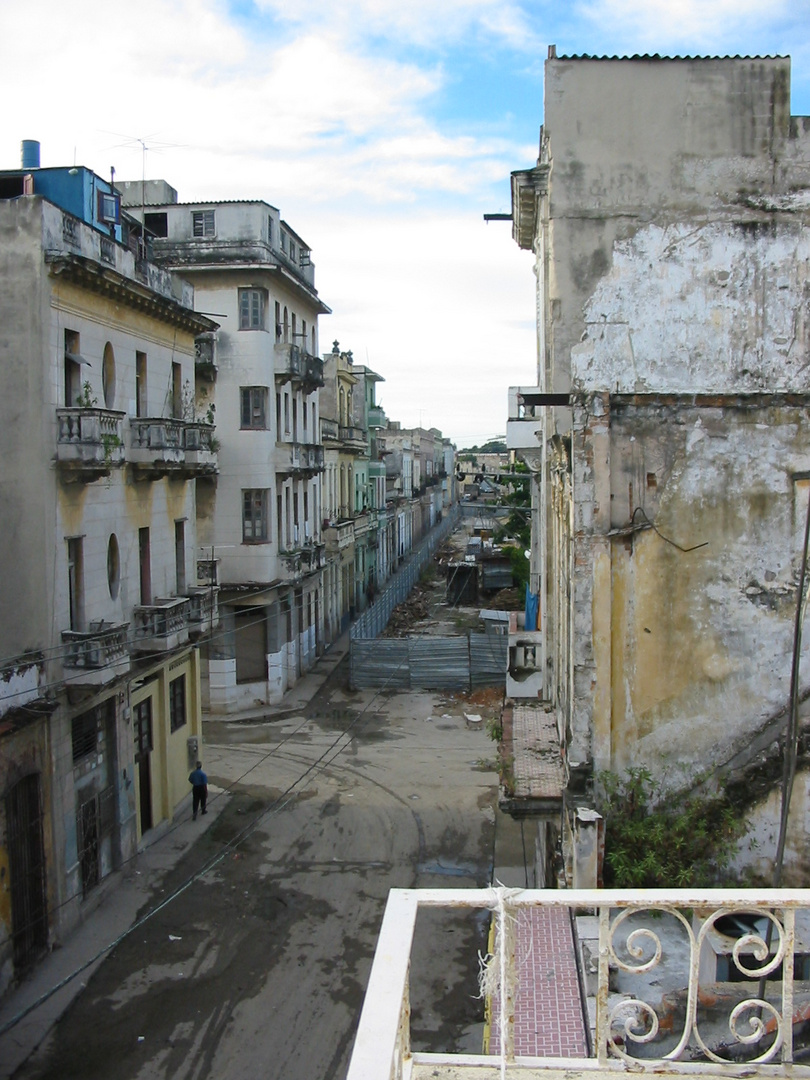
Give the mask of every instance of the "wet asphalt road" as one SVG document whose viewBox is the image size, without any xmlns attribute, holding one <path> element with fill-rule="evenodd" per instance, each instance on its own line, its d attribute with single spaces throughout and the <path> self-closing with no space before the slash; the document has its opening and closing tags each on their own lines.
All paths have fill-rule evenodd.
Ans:
<svg viewBox="0 0 810 1080">
<path fill-rule="evenodd" d="M 264 723 L 209 723 L 205 730 L 205 764 L 212 784 L 233 790 L 226 809 L 163 883 L 164 895 L 193 875 L 210 857 L 223 856 L 213 869 L 123 942 L 105 960 L 39 1051 L 15 1075 L 16 1080 L 46 1077 L 116 1080 L 175 1078 L 330 1080 L 345 1076 L 387 894 L 390 887 L 477 887 L 489 883 L 492 866 L 496 794 L 493 745 L 484 732 L 467 730 L 460 702 L 443 702 L 439 695 L 351 693 L 342 688 L 340 670 L 304 713 Z M 486 923 L 479 917 L 432 912 L 418 920 L 411 983 L 413 1045 L 416 1049 L 480 1051 L 483 1007 L 476 997 L 477 953 L 485 947 Z"/>
</svg>

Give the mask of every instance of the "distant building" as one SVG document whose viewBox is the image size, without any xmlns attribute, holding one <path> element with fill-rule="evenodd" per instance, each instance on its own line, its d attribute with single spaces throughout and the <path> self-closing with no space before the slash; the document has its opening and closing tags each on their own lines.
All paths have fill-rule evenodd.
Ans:
<svg viewBox="0 0 810 1080">
<path fill-rule="evenodd" d="M 324 644 L 323 451 L 320 438 L 319 389 L 323 384 L 323 364 L 318 355 L 318 317 L 330 311 L 317 294 L 310 248 L 271 205 L 259 200 L 178 203 L 176 192 L 164 180 L 121 184 L 128 211 L 144 224 L 147 247 L 163 265 L 182 272 L 194 285 L 198 309 L 217 312 L 222 325 L 214 340 L 207 343 L 194 394 L 197 410 L 216 417 L 220 467 L 216 482 L 208 485 L 200 502 L 200 553 L 209 560 L 220 588 L 222 629 L 207 651 L 207 699 L 213 712 L 228 712 L 278 700 L 312 664 Z"/>
</svg>

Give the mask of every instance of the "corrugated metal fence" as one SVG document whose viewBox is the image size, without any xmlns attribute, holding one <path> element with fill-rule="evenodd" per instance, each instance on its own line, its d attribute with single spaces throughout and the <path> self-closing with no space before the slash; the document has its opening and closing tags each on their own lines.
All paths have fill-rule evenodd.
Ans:
<svg viewBox="0 0 810 1080">
<path fill-rule="evenodd" d="M 437 548 L 458 524 L 460 517 L 458 503 L 447 512 L 439 524 L 414 548 L 407 561 L 392 577 L 373 603 L 356 621 L 351 628 L 351 640 L 376 638 L 386 626 L 395 607 L 406 599 L 418 581 L 422 570 Z"/>
<path fill-rule="evenodd" d="M 355 688 L 418 689 L 473 689 L 483 686 L 503 684 L 506 670 L 508 639 L 503 635 L 469 633 L 465 636 L 445 637 L 414 637 L 398 639 L 356 639 L 351 641 L 351 685 Z"/>
<path fill-rule="evenodd" d="M 423 568 L 439 545 L 458 523 L 460 515 L 457 505 L 413 552 L 407 564 L 398 571 L 372 605 L 352 626 L 350 653 L 350 685 L 355 688 L 420 689 L 467 689 L 503 683 L 506 669 L 508 639 L 503 635 L 477 634 L 449 637 L 414 637 L 399 639 L 383 639 L 378 637 L 387 624 L 394 608 L 408 596 L 418 581 Z"/>
</svg>

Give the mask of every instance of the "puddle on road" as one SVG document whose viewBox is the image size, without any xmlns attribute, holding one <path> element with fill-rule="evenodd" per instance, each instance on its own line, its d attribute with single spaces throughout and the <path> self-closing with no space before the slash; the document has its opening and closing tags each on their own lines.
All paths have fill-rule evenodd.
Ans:
<svg viewBox="0 0 810 1080">
<path fill-rule="evenodd" d="M 439 876 L 467 878 L 475 879 L 481 871 L 477 864 L 470 862 L 460 862 L 450 863 L 437 861 L 430 863 L 420 863 L 417 867 L 418 873 Z"/>
</svg>

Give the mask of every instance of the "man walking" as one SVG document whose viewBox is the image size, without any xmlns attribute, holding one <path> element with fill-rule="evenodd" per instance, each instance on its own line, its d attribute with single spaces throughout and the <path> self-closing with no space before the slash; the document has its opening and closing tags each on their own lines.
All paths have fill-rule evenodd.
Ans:
<svg viewBox="0 0 810 1080">
<path fill-rule="evenodd" d="M 193 806 L 193 820 L 196 820 L 198 809 L 201 807 L 202 814 L 206 814 L 207 794 L 207 775 L 202 769 L 202 765 L 201 761 L 197 761 L 195 770 L 190 773 L 189 778 L 189 782 L 192 786 Z"/>
</svg>

